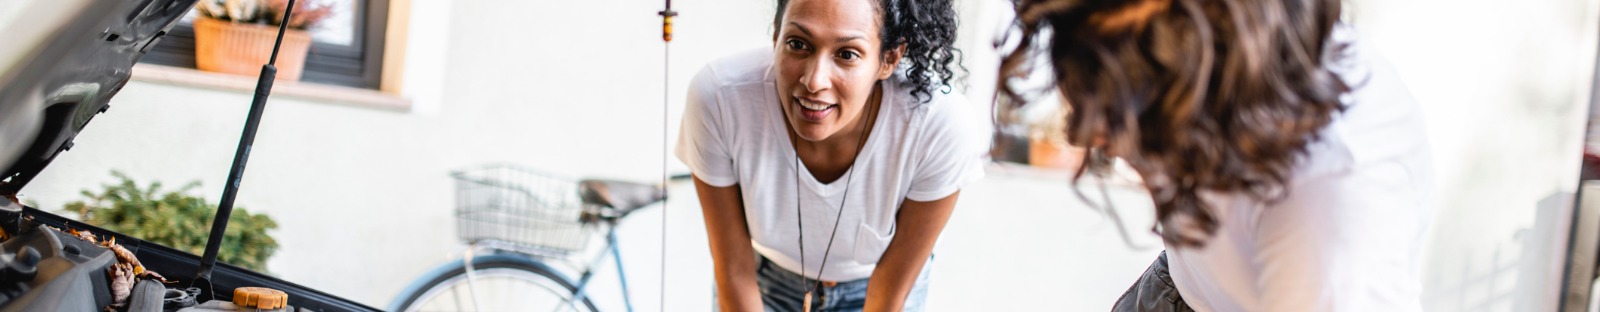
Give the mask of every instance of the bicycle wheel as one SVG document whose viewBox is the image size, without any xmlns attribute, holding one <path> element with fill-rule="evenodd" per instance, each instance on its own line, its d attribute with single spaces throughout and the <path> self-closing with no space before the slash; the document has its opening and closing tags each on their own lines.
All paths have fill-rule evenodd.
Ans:
<svg viewBox="0 0 1600 312">
<path fill-rule="evenodd" d="M 471 283 L 461 260 L 441 267 L 421 278 L 399 297 L 390 310 L 407 312 L 460 311 L 596 311 L 595 305 L 586 297 L 580 302 L 571 302 L 576 288 L 565 276 L 540 263 L 521 257 L 498 255 L 474 257 Z"/>
</svg>

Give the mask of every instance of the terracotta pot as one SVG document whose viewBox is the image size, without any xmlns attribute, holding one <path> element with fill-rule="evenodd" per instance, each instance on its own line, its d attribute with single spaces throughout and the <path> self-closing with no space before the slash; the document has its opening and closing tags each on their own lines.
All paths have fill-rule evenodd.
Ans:
<svg viewBox="0 0 1600 312">
<path fill-rule="evenodd" d="M 269 25 L 236 23 L 201 16 L 194 19 L 196 67 L 201 70 L 253 76 L 259 75 L 262 65 L 266 64 L 271 55 L 279 27 Z M 283 41 L 275 65 L 277 69 L 276 79 L 295 81 L 299 80 L 303 71 L 306 55 L 311 43 L 311 36 L 307 31 L 290 29 L 285 31 Z"/>
<path fill-rule="evenodd" d="M 1039 136 L 1035 136 L 1029 139 L 1029 165 L 1036 167 L 1043 168 L 1075 170 L 1081 165 L 1086 153 L 1085 149 L 1071 146 L 1055 140 L 1050 140 Z"/>
</svg>

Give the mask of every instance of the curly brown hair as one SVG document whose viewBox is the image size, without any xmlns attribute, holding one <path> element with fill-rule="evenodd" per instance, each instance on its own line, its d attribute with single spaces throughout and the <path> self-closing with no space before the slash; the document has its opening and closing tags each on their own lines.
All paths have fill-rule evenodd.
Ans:
<svg viewBox="0 0 1600 312">
<path fill-rule="evenodd" d="M 1158 227 L 1151 228 L 1167 242 L 1179 247 L 1200 247 L 1215 231 L 1218 222 L 1200 192 L 1239 192 L 1269 203 L 1286 197 L 1293 167 L 1307 154 L 1307 146 L 1319 139 L 1318 132 L 1345 108 L 1338 98 L 1351 88 L 1326 66 L 1342 58 L 1344 46 L 1328 40 L 1340 16 L 1340 0 L 1018 0 L 1019 48 L 1003 57 L 999 92 L 1013 103 L 1023 103 L 1020 91 L 1009 82 L 1029 72 L 1030 47 L 1046 46 L 1055 78 L 1053 87 L 1062 95 L 1069 111 L 1065 133 L 1070 144 L 1100 149 L 1124 159 L 1141 174 L 1154 201 Z"/>
</svg>

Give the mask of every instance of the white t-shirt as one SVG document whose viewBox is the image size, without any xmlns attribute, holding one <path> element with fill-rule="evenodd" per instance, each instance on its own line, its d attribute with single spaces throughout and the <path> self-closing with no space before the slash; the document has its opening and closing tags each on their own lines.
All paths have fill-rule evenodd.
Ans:
<svg viewBox="0 0 1600 312">
<path fill-rule="evenodd" d="M 1350 84 L 1353 90 L 1340 99 L 1349 107 L 1324 130 L 1320 141 L 1310 146 L 1309 157 L 1294 169 L 1287 199 L 1271 206 L 1238 194 L 1203 193 L 1220 225 L 1203 248 L 1168 248 L 1170 273 L 1184 300 L 1198 311 L 1421 311 L 1421 254 L 1424 236 L 1435 213 L 1428 201 L 1432 180 L 1432 163 L 1421 112 L 1393 71 L 1374 52 L 1354 44 L 1353 29 L 1340 25 L 1333 34 L 1333 41 L 1351 43 L 1343 67 L 1330 68 Z"/>
<path fill-rule="evenodd" d="M 720 187 L 739 185 L 747 223 L 755 251 L 787 270 L 802 273 L 796 200 L 799 196 L 799 218 L 804 218 L 805 276 L 815 278 L 827 253 L 827 267 L 820 280 L 847 281 L 869 277 L 894 235 L 896 214 L 904 200 L 931 201 L 944 198 L 982 176 L 992 134 L 990 124 L 976 107 L 957 94 L 943 94 L 936 89 L 928 102 L 919 102 L 899 82 L 905 78 L 899 73 L 885 82 L 878 119 L 855 163 L 846 174 L 829 184 L 819 183 L 806 168 L 798 168 L 776 88 L 771 48 L 730 55 L 710 63 L 691 81 L 676 154 L 704 183 Z M 846 200 L 831 251 L 826 252 L 841 200 Z"/>
</svg>

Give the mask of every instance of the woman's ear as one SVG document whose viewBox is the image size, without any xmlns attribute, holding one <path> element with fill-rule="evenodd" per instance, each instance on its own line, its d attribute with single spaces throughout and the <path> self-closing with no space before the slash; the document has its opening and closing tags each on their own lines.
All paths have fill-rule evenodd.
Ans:
<svg viewBox="0 0 1600 312">
<path fill-rule="evenodd" d="M 889 78 L 898 67 L 899 62 L 901 61 L 907 48 L 905 44 L 900 44 L 895 48 L 887 52 L 884 56 L 878 72 L 877 79 L 882 80 Z"/>
</svg>

